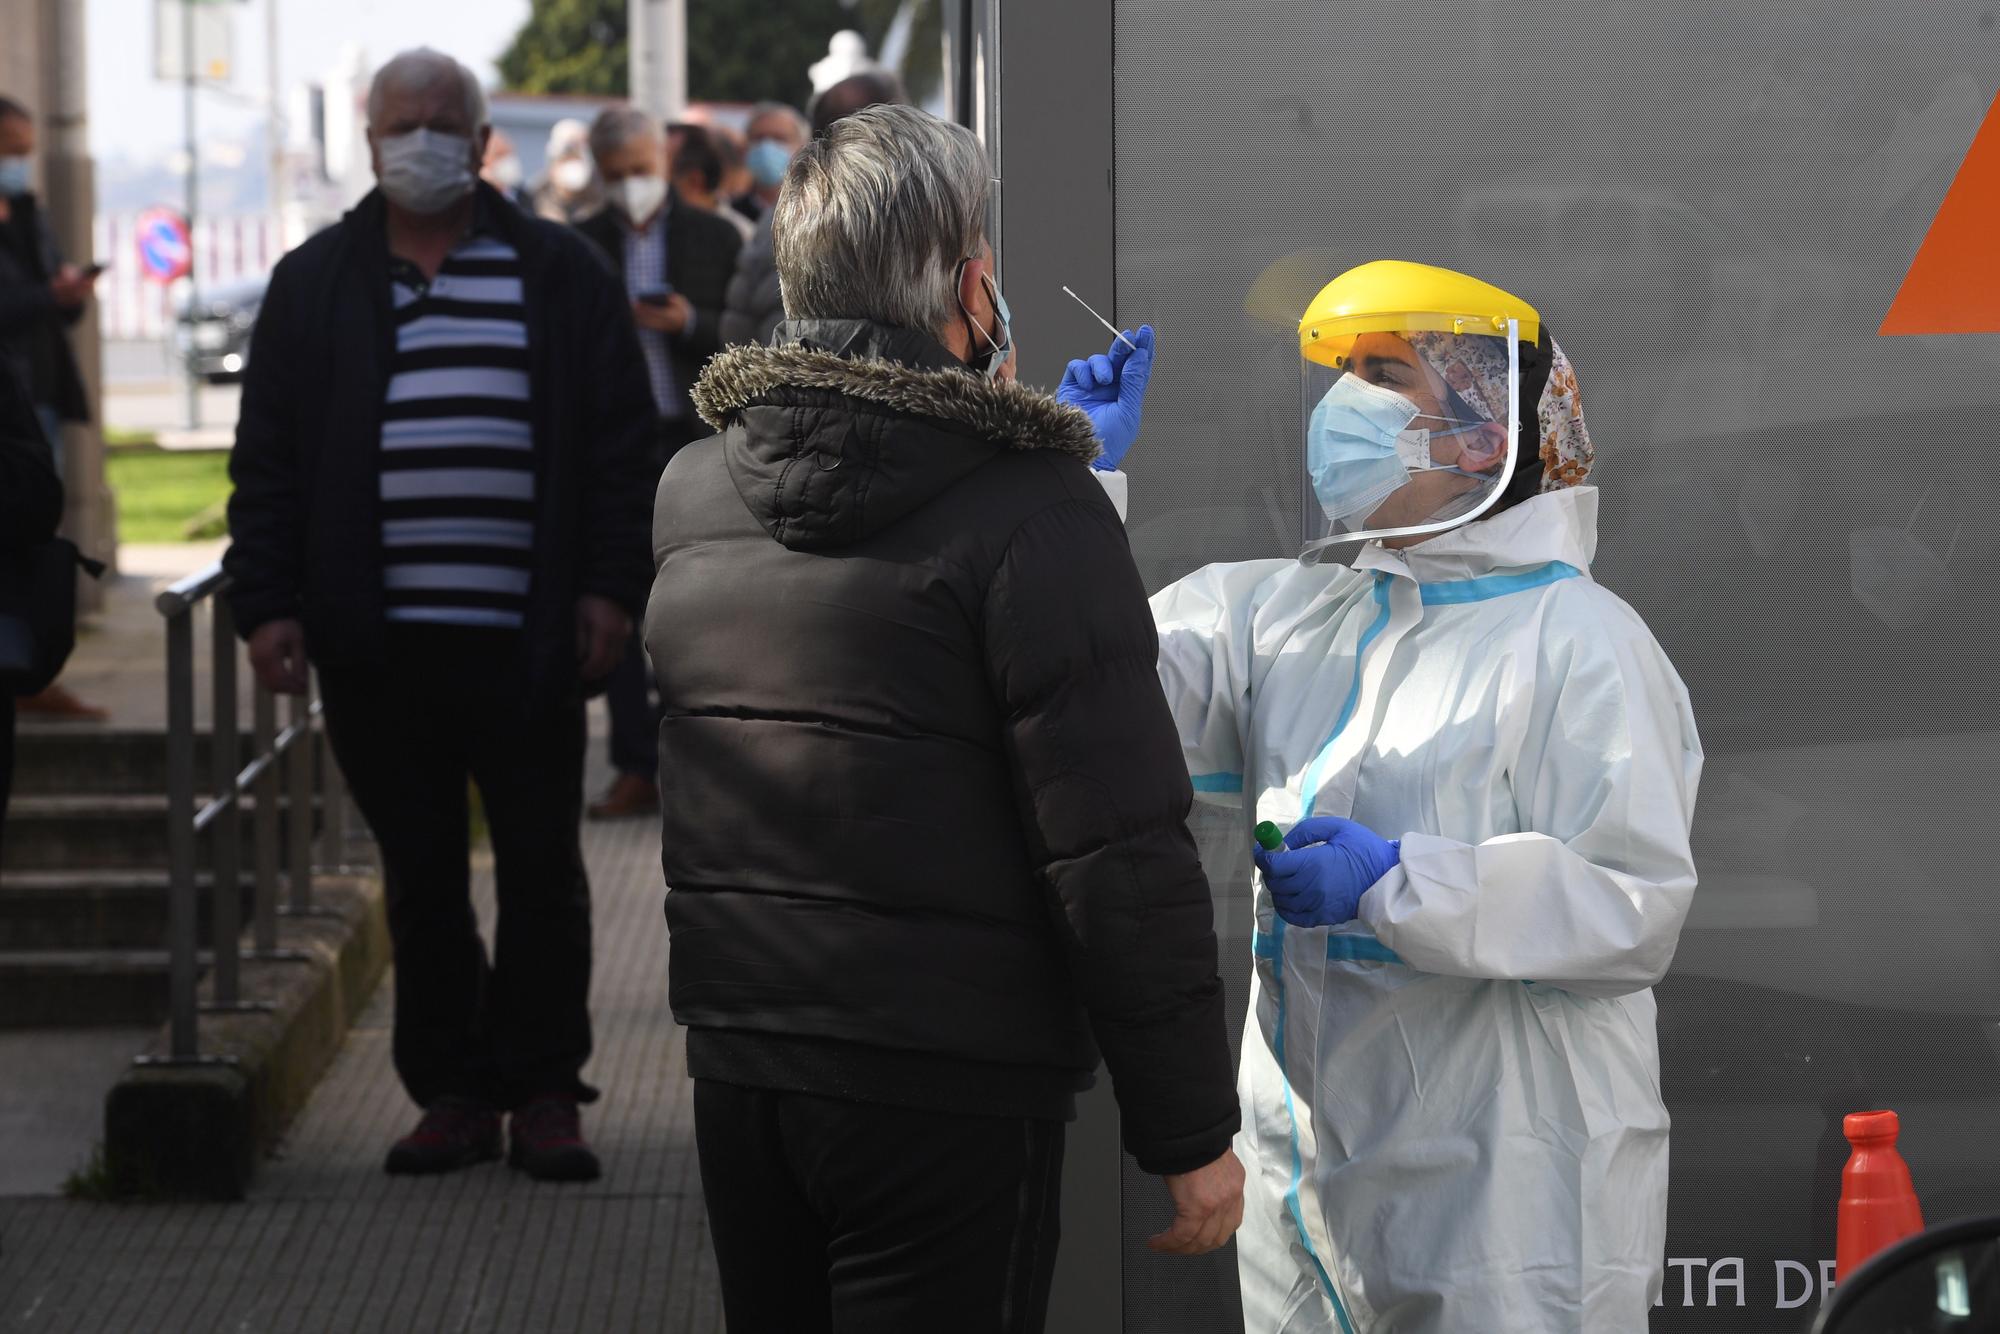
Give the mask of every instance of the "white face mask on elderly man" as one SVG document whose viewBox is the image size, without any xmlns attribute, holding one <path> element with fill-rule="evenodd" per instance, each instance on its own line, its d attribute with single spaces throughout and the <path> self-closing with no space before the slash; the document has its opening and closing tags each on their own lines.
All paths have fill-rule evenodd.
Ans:
<svg viewBox="0 0 2000 1334">
<path fill-rule="evenodd" d="M 462 200 L 473 189 L 475 174 L 472 165 L 473 146 L 471 138 L 423 128 L 378 140 L 380 162 L 379 183 L 384 194 L 401 208 L 422 216 L 440 213 Z"/>
</svg>

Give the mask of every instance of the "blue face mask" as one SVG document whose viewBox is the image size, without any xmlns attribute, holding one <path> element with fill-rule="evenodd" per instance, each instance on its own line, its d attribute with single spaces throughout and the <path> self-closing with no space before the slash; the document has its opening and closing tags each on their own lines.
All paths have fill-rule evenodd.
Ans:
<svg viewBox="0 0 2000 1334">
<path fill-rule="evenodd" d="M 777 141 L 765 139 L 759 141 L 750 148 L 746 156 L 746 164 L 757 186 L 767 188 L 779 185 L 783 180 L 792 157 L 792 153 Z"/>
<path fill-rule="evenodd" d="M 16 196 L 28 193 L 31 187 L 31 159 L 27 156 L 8 156 L 0 159 L 0 196 Z"/>
<path fill-rule="evenodd" d="M 1348 373 L 1336 381 L 1312 412 L 1307 429 L 1307 464 L 1314 490 L 1327 516 L 1335 521 L 1372 512 L 1381 502 L 1408 482 L 1411 474 L 1398 454 L 1398 441 L 1419 412 L 1415 404 L 1393 391 L 1373 385 Z"/>
</svg>

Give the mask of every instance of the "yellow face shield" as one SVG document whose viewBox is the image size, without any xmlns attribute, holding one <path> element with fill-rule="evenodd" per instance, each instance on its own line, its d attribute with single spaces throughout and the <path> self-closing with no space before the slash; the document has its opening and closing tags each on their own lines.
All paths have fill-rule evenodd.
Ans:
<svg viewBox="0 0 2000 1334">
<path fill-rule="evenodd" d="M 1322 289 L 1300 322 L 1306 560 L 1332 545 L 1385 538 L 1430 536 L 1473 521 L 1496 504 L 1513 476 L 1519 430 L 1520 373 L 1518 343 L 1539 337 L 1540 319 L 1532 307 L 1481 281 L 1430 266 L 1383 260 L 1351 270 Z"/>
</svg>

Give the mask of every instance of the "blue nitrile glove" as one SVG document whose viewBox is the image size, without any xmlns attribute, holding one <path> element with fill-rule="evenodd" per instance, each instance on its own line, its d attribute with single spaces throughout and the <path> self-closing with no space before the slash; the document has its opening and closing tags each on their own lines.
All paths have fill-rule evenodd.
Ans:
<svg viewBox="0 0 2000 1334">
<path fill-rule="evenodd" d="M 1128 335 L 1137 350 L 1116 338 L 1107 353 L 1070 361 L 1056 395 L 1058 402 L 1082 409 L 1090 419 L 1103 451 L 1092 465 L 1100 470 L 1115 471 L 1138 437 L 1144 396 L 1154 359 L 1154 329 L 1146 324 Z"/>
<path fill-rule="evenodd" d="M 1253 859 L 1264 875 L 1280 917 L 1295 926 L 1337 926 L 1355 919 L 1362 895 L 1400 862 L 1400 842 L 1386 840 L 1359 823 L 1335 817 L 1314 817 L 1299 822 L 1284 836 L 1285 849 L 1272 852 L 1253 846 Z"/>
</svg>

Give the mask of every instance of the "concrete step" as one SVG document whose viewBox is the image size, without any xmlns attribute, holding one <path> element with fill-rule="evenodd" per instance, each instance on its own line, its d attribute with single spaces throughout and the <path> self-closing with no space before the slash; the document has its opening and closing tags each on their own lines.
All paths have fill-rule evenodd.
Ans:
<svg viewBox="0 0 2000 1334">
<path fill-rule="evenodd" d="M 18 734 L 14 790 L 17 796 L 163 793 L 167 788 L 166 738 L 164 732 L 114 729 L 76 725 L 23 723 Z M 200 787 L 208 788 L 209 742 L 205 735 L 196 736 L 196 771 Z"/>
<path fill-rule="evenodd" d="M 166 942 L 169 916 L 168 876 L 161 870 L 85 871 L 43 871 L 0 873 L 0 951 L 162 948 Z M 207 940 L 212 906 L 212 880 L 205 874 L 198 877 L 196 891 L 200 939 Z M 255 891 L 247 880 L 241 885 L 242 921 L 249 923 Z"/>
<path fill-rule="evenodd" d="M 4 832 L 0 834 L 0 874 L 19 871 L 160 870 L 168 861 L 167 799 L 162 795 L 95 795 L 91 796 L 18 796 L 10 807 Z M 243 821 L 243 865 L 248 868 L 254 848 L 254 800 L 245 799 Z M 286 807 L 281 806 L 279 825 L 280 857 L 286 845 Z M 204 848 L 211 838 L 205 834 L 201 842 Z"/>
<path fill-rule="evenodd" d="M 147 794 L 166 791 L 167 752 L 165 732 L 65 724 L 21 724 L 18 731 L 14 791 L 21 795 Z M 196 784 L 203 790 L 210 788 L 211 741 L 204 721 L 194 741 Z M 250 759 L 251 736 L 247 719 L 241 735 L 239 769 Z M 288 716 L 281 710 L 280 729 Z"/>
<path fill-rule="evenodd" d="M 0 1028 L 85 1027 L 158 1024 L 168 1013 L 168 956 L 164 950 L 38 950 L 30 951 L 0 951 Z"/>
</svg>

